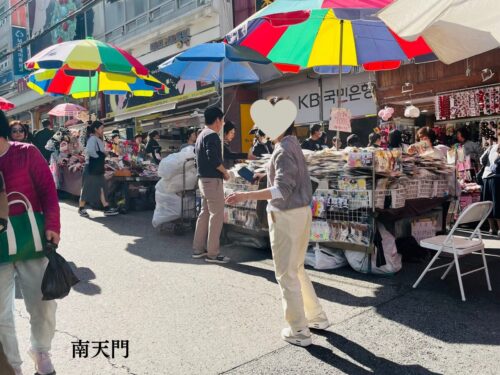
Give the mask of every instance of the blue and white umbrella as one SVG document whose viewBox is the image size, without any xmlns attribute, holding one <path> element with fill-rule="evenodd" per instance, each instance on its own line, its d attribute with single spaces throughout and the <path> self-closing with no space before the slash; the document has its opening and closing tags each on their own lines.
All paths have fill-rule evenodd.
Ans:
<svg viewBox="0 0 500 375">
<path fill-rule="evenodd" d="M 276 68 L 270 60 L 251 49 L 241 46 L 233 46 L 223 43 L 205 43 L 191 48 L 173 57 L 158 66 L 160 71 L 181 79 L 208 82 L 217 82 L 221 84 L 222 108 L 224 109 L 224 84 L 266 82 L 281 77 L 282 73 Z"/>
</svg>

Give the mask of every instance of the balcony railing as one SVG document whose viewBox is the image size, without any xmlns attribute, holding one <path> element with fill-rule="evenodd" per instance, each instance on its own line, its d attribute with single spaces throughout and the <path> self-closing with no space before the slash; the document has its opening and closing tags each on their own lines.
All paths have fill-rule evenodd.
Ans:
<svg viewBox="0 0 500 375">
<path fill-rule="evenodd" d="M 168 22 L 176 19 L 198 8 L 206 7 L 212 4 L 212 0 L 169 0 L 162 3 L 162 4 L 126 22 L 113 30 L 106 32 L 105 37 L 107 42 L 112 42 L 116 43 L 129 38 L 130 34 L 136 35 L 142 31 L 157 26 L 164 25 Z"/>
</svg>

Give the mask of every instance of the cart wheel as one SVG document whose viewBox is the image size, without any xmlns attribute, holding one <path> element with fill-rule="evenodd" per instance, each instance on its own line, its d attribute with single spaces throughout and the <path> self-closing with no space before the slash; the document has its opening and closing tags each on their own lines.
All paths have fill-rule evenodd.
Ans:
<svg viewBox="0 0 500 375">
<path fill-rule="evenodd" d="M 183 235 L 184 233 L 184 229 L 182 223 L 178 223 L 174 225 L 174 230 L 173 230 L 175 235 Z"/>
</svg>

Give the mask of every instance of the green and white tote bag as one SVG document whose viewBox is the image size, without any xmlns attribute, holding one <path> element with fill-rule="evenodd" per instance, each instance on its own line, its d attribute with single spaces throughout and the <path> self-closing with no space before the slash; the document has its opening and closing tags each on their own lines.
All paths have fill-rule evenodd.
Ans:
<svg viewBox="0 0 500 375">
<path fill-rule="evenodd" d="M 5 263 L 40 258 L 44 256 L 43 248 L 45 223 L 43 214 L 35 213 L 27 197 L 21 193 L 16 192 L 8 193 L 8 198 L 15 197 L 9 203 L 9 207 L 15 205 L 23 205 L 26 211 L 19 215 L 9 216 L 7 231 L 0 234 L 0 263 Z"/>
</svg>

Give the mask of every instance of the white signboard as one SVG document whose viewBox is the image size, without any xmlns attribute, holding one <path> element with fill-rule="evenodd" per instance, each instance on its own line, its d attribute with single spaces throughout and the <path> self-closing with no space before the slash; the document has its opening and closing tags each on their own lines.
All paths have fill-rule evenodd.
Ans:
<svg viewBox="0 0 500 375">
<path fill-rule="evenodd" d="M 351 124 L 351 114 L 349 110 L 345 108 L 332 108 L 330 118 L 329 126 L 329 130 L 352 133 Z"/>
<path fill-rule="evenodd" d="M 375 102 L 368 83 L 370 81 L 368 72 L 363 73 L 352 75 L 348 74 L 343 76 L 342 90 L 338 93 L 338 76 L 323 75 L 323 103 L 321 104 L 321 100 L 319 79 L 312 79 L 303 74 L 298 77 L 296 76 L 288 80 L 285 79 L 280 82 L 267 87 L 263 87 L 263 98 L 265 99 L 270 96 L 278 96 L 288 98 L 297 105 L 298 113 L 296 121 L 297 124 L 311 123 L 322 121 L 329 121 L 331 108 L 336 106 L 340 95 L 342 107 L 350 110 L 352 117 L 368 115 L 377 113 Z M 323 118 L 320 120 L 320 104 L 323 109 Z"/>
</svg>

